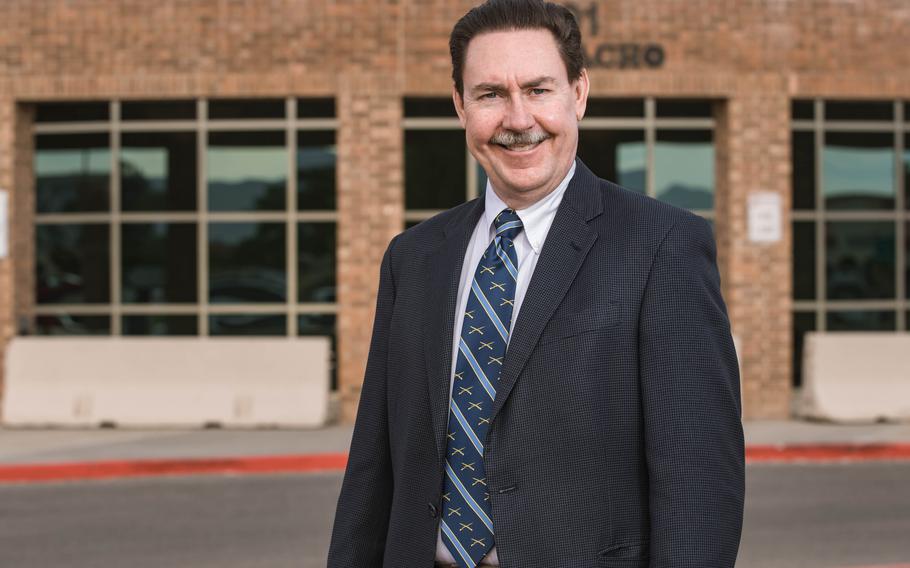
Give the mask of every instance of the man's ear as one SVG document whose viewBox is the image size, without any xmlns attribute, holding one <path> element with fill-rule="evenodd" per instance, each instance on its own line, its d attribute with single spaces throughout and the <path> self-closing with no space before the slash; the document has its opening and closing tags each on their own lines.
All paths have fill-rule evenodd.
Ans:
<svg viewBox="0 0 910 568">
<path fill-rule="evenodd" d="M 580 75 L 572 84 L 575 97 L 575 102 L 576 116 L 578 121 L 581 121 L 584 116 L 586 110 L 586 106 L 589 90 L 589 79 L 586 69 L 582 68 Z"/>
<path fill-rule="evenodd" d="M 460 94 L 455 86 L 453 84 L 452 92 L 452 96 L 455 109 L 460 121 L 462 127 L 465 128 L 465 122 L 464 105 L 463 98 Z"/>
</svg>

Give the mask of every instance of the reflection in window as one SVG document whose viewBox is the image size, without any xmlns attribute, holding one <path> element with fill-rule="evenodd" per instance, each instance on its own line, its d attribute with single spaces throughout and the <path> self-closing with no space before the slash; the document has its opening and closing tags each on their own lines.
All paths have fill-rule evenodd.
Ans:
<svg viewBox="0 0 910 568">
<path fill-rule="evenodd" d="M 127 211 L 191 211 L 196 209 L 196 134 L 192 132 L 177 132 L 171 133 L 154 132 L 150 133 L 123 133 L 120 159 L 121 191 L 122 210 Z"/>
<path fill-rule="evenodd" d="M 334 302 L 336 298 L 335 285 L 335 263 L 336 231 L 334 223 L 298 223 L 298 302 L 318 302 L 327 303 Z"/>
<path fill-rule="evenodd" d="M 191 336 L 197 334 L 198 318 L 194 315 L 131 315 L 122 317 L 122 335 L 149 336 Z"/>
<path fill-rule="evenodd" d="M 300 131 L 298 135 L 297 165 L 298 187 L 298 210 L 330 210 L 335 208 L 335 195 L 337 150 L 335 144 L 335 133 L 330 131 L 322 132 Z"/>
<path fill-rule="evenodd" d="M 38 315 L 35 319 L 35 330 L 38 335 L 107 335 L 111 334 L 110 321 L 110 316 L 58 314 L 51 315 Z"/>
<path fill-rule="evenodd" d="M 832 209 L 894 209 L 894 138 L 892 134 L 867 132 L 828 132 L 825 137 L 825 145 L 823 155 L 823 179 L 826 207 Z"/>
<path fill-rule="evenodd" d="M 795 221 L 793 225 L 793 251 L 792 264 L 794 300 L 811 300 L 816 298 L 816 245 L 815 222 Z"/>
<path fill-rule="evenodd" d="M 896 315 L 894 311 L 831 311 L 826 314 L 826 326 L 828 331 L 894 331 L 896 327 Z"/>
<path fill-rule="evenodd" d="M 209 301 L 213 303 L 239 303 L 284 302 L 287 295 L 285 266 L 286 262 L 285 225 L 281 223 L 209 223 Z"/>
<path fill-rule="evenodd" d="M 197 295 L 196 264 L 196 223 L 165 223 L 149 224 L 131 223 L 122 225 L 122 240 L 129 245 L 122 248 L 122 302 L 127 303 L 166 303 L 195 302 Z"/>
<path fill-rule="evenodd" d="M 111 160 L 108 133 L 92 133 L 88 134 L 60 134 L 36 136 L 36 148 L 34 158 L 34 166 L 36 189 L 36 204 L 38 213 L 76 212 L 109 211 L 109 184 Z"/>
<path fill-rule="evenodd" d="M 466 199 L 466 155 L 465 136 L 462 130 L 406 130 L 405 135 L 405 209 L 447 209 L 463 203 Z"/>
<path fill-rule="evenodd" d="M 664 130 L 658 132 L 654 151 L 655 169 L 655 188 L 657 198 L 682 208 L 693 209 L 713 209 L 714 201 L 714 149 L 711 131 Z"/>
<path fill-rule="evenodd" d="M 598 176 L 615 182 L 625 187 L 642 193 L 646 192 L 646 151 L 644 131 L 602 130 L 581 129 L 579 133 L 578 156 Z"/>
<path fill-rule="evenodd" d="M 877 222 L 873 221 L 859 222 L 827 222 L 826 229 L 827 298 L 832 299 L 895 299 L 895 226 L 893 222 Z"/>
<path fill-rule="evenodd" d="M 228 315 L 209 315 L 209 333 L 213 336 L 283 336 L 287 334 L 286 314 L 232 314 Z"/>
<path fill-rule="evenodd" d="M 53 303 L 107 303 L 110 299 L 110 270 L 109 253 L 110 233 L 108 225 L 98 224 L 36 225 L 36 299 L 38 304 Z"/>
<path fill-rule="evenodd" d="M 209 136 L 209 145 L 207 155 L 209 209 L 213 211 L 245 211 L 284 210 L 286 201 L 287 157 L 284 132 L 211 132 Z"/>
</svg>

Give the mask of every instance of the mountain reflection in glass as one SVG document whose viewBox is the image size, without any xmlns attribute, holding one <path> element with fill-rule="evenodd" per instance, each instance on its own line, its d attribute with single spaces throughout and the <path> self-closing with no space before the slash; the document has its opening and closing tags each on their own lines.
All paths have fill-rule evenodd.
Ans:
<svg viewBox="0 0 910 568">
<path fill-rule="evenodd" d="M 646 192 L 646 151 L 644 131 L 634 130 L 603 130 L 581 129 L 579 133 L 578 156 L 591 170 L 599 176 L 641 193 Z"/>
<path fill-rule="evenodd" d="M 823 165 L 823 189 L 826 208 L 833 210 L 878 210 L 893 209 L 895 205 L 894 170 L 894 135 L 889 133 L 873 132 L 828 132 L 825 136 L 825 144 L 822 157 Z"/>
<path fill-rule="evenodd" d="M 109 196 L 111 161 L 108 133 L 88 133 L 84 134 L 57 134 L 36 136 L 34 164 L 36 191 L 36 212 L 41 213 L 52 213 L 101 212 L 109 210 Z"/>
<path fill-rule="evenodd" d="M 210 211 L 280 211 L 286 208 L 286 190 L 288 159 L 285 143 L 285 132 L 210 132 L 207 154 L 208 205 Z"/>
<path fill-rule="evenodd" d="M 656 198 L 682 208 L 697 210 L 713 209 L 715 180 L 714 175 L 715 154 L 711 130 L 658 130 L 654 150 L 654 181 Z"/>
<path fill-rule="evenodd" d="M 122 138 L 122 147 L 120 159 L 121 201 L 123 211 L 192 211 L 196 209 L 196 182 L 197 176 L 196 161 L 196 134 L 192 132 L 152 132 L 148 133 L 123 133 Z"/>
</svg>

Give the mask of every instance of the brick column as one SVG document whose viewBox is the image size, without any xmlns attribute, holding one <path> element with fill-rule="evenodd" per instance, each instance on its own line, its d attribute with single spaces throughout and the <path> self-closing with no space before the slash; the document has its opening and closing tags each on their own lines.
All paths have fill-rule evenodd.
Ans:
<svg viewBox="0 0 910 568">
<path fill-rule="evenodd" d="M 773 78 L 748 81 L 736 94 L 718 107 L 716 121 L 717 241 L 723 291 L 731 318 L 732 331 L 738 340 L 739 355 L 742 366 L 744 418 L 787 418 L 790 414 L 792 359 L 792 339 L 791 308 L 792 288 L 790 204 L 790 147 L 789 100 L 782 85 Z M 774 243 L 751 243 L 748 236 L 747 202 L 750 192 L 775 192 L 781 196 L 782 239 Z"/>
</svg>

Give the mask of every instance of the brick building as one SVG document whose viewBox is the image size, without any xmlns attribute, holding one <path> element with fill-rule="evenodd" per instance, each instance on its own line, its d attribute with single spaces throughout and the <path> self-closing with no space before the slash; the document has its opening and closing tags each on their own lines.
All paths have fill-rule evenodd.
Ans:
<svg viewBox="0 0 910 568">
<path fill-rule="evenodd" d="M 467 151 L 451 106 L 447 32 L 472 3 L 413 0 L 9 0 L 0 4 L 0 190 L 5 191 L 8 251 L 0 258 L 0 353 L 14 334 L 111 335 L 336 335 L 336 388 L 343 420 L 353 417 L 368 348 L 379 262 L 388 240 L 403 228 L 479 194 L 486 181 Z M 724 292 L 741 357 L 745 417 L 786 417 L 799 379 L 798 352 L 806 330 L 907 330 L 910 325 L 910 49 L 910 4 L 896 0 L 579 0 L 569 5 L 579 16 L 593 80 L 588 115 L 582 124 L 580 156 L 599 175 L 706 216 L 715 226 Z"/>
</svg>

